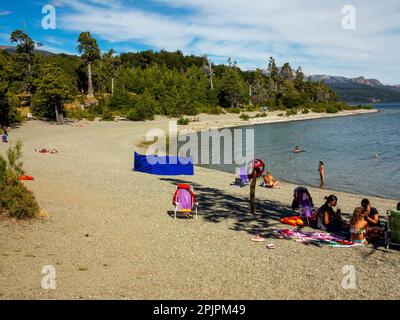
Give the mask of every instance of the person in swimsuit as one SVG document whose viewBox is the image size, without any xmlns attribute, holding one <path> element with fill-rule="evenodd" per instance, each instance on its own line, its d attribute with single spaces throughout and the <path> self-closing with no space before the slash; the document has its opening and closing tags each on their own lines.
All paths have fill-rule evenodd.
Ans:
<svg viewBox="0 0 400 320">
<path fill-rule="evenodd" d="M 320 187 L 323 187 L 325 183 L 325 173 L 324 162 L 322 161 L 320 161 L 319 166 L 319 170 L 318 170 L 320 177 Z"/>
<path fill-rule="evenodd" d="M 265 183 L 267 188 L 271 188 L 271 189 L 275 188 L 279 185 L 279 181 L 275 180 L 275 178 L 271 175 L 270 171 L 267 171 L 266 175 L 264 177 L 264 181 Z"/>
<path fill-rule="evenodd" d="M 368 223 L 366 219 L 366 212 L 365 214 L 363 207 L 359 207 L 354 210 L 354 211 L 353 215 L 350 221 L 350 240 L 355 243 L 365 244 L 369 244 L 366 238 L 366 236 L 368 232 Z"/>
</svg>

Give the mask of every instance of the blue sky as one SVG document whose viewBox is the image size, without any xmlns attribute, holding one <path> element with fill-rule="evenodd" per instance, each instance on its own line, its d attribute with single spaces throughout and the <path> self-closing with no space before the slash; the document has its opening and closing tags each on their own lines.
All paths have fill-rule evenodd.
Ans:
<svg viewBox="0 0 400 320">
<path fill-rule="evenodd" d="M 46 50 L 76 54 L 76 39 L 81 31 L 90 31 L 98 40 L 103 52 L 113 47 L 118 52 L 136 51 L 147 49 L 181 50 L 187 54 L 207 55 L 216 63 L 225 63 L 229 56 L 244 69 L 265 68 L 269 56 L 274 56 L 280 65 L 288 61 L 295 67 L 302 66 L 305 74 L 325 74 L 351 77 L 362 76 L 379 79 L 386 84 L 400 84 L 400 0 L 334 0 L 326 1 L 304 0 L 93 0 L 36 0 L 30 1 L 14 0 L 0 3 L 0 44 L 8 44 L 9 33 L 16 29 L 22 29 L 25 21 L 27 32 L 37 41 L 43 43 Z M 56 9 L 56 30 L 44 30 L 41 25 L 43 17 L 42 6 L 52 4 Z M 351 4 L 355 10 L 355 29 L 343 29 L 342 20 L 348 14 L 342 12 L 343 6 Z"/>
</svg>

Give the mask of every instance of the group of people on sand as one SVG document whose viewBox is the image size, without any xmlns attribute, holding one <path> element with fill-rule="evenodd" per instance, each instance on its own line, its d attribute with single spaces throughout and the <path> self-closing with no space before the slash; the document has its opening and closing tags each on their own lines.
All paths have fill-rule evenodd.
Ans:
<svg viewBox="0 0 400 320">
<path fill-rule="evenodd" d="M 366 244 L 375 240 L 376 240 L 382 236 L 384 229 L 381 224 L 378 210 L 371 206 L 369 199 L 363 199 L 361 202 L 361 206 L 354 209 L 353 215 L 350 220 L 350 223 L 345 222 L 341 215 L 341 209 L 334 209 L 338 204 L 338 199 L 335 195 L 331 195 L 325 198 L 326 200 L 325 204 L 318 209 L 317 220 L 317 227 L 323 231 L 334 232 L 348 231 L 350 235 L 350 240 L 355 243 Z M 400 210 L 400 201 L 397 206 L 397 210 Z"/>
</svg>

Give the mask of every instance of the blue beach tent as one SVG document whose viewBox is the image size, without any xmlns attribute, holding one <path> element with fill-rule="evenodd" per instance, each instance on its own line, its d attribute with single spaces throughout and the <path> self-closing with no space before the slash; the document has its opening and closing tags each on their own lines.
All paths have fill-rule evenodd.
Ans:
<svg viewBox="0 0 400 320">
<path fill-rule="evenodd" d="M 170 176 L 179 175 L 194 175 L 193 159 L 190 157 L 162 156 L 150 155 L 152 156 L 141 155 L 135 152 L 134 157 L 134 167 L 133 171 L 156 175 Z"/>
</svg>

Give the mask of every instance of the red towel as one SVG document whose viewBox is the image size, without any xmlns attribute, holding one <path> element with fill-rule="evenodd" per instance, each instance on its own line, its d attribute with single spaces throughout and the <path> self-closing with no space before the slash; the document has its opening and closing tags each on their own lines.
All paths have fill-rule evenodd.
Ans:
<svg viewBox="0 0 400 320">
<path fill-rule="evenodd" d="M 19 179 L 21 181 L 32 181 L 35 179 L 31 176 L 23 175 L 24 176 L 20 176 Z"/>
</svg>

